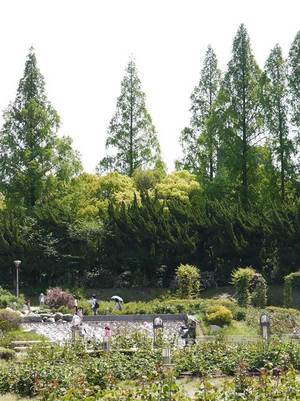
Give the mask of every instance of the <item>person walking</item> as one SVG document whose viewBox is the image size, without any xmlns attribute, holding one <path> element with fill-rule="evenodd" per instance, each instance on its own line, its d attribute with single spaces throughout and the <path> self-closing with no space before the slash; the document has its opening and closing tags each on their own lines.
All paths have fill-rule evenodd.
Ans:
<svg viewBox="0 0 300 401">
<path fill-rule="evenodd" d="M 75 312 L 72 319 L 71 324 L 72 341 L 75 341 L 77 336 L 80 336 L 80 332 L 82 321 L 81 317 Z"/>
<path fill-rule="evenodd" d="M 44 306 L 45 302 L 45 295 L 42 293 L 40 293 L 39 298 L 39 305 L 40 307 Z"/>
<path fill-rule="evenodd" d="M 105 352 L 110 350 L 110 341 L 112 334 L 112 332 L 109 326 L 110 325 L 106 325 L 104 329 L 104 342 L 103 344 Z"/>
<path fill-rule="evenodd" d="M 78 310 L 78 302 L 77 298 L 74 297 L 74 304 L 75 312 L 79 311 Z"/>
<path fill-rule="evenodd" d="M 120 311 L 122 310 L 122 305 L 120 300 L 116 300 L 115 309 L 115 310 Z"/>
<path fill-rule="evenodd" d="M 95 294 L 93 294 L 91 300 L 91 304 L 92 310 L 94 315 L 97 315 L 97 312 L 99 308 L 99 303 L 97 299 Z"/>
</svg>

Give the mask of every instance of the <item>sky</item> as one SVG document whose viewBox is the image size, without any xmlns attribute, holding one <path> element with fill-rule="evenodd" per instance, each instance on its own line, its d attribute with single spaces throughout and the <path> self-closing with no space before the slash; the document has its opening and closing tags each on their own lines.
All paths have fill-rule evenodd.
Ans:
<svg viewBox="0 0 300 401">
<path fill-rule="evenodd" d="M 225 70 L 231 54 L 232 42 L 239 25 L 244 22 L 250 35 L 253 50 L 258 63 L 262 68 L 272 48 L 277 42 L 281 45 L 286 56 L 296 34 L 300 29 L 300 0 L 91 0 L 0 0 L 0 112 L 5 110 L 10 101 L 14 100 L 18 83 L 23 73 L 25 59 L 31 45 L 35 48 L 39 68 L 44 76 L 49 99 L 61 117 L 62 123 L 58 134 L 72 137 L 74 146 L 80 153 L 85 171 L 94 172 L 96 165 L 105 154 L 105 143 L 108 124 L 116 108 L 116 100 L 120 92 L 120 84 L 130 57 L 134 56 L 146 97 L 146 103 L 156 128 L 164 159 L 170 172 L 174 169 L 174 161 L 182 156 L 179 141 L 180 131 L 189 124 L 190 94 L 199 80 L 201 67 L 207 47 L 210 43 L 217 55 L 221 69 Z"/>
</svg>

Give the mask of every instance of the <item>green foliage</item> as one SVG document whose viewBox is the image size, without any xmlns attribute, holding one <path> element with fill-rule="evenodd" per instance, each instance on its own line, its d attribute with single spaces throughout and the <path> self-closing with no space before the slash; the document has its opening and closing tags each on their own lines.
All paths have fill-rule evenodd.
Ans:
<svg viewBox="0 0 300 401">
<path fill-rule="evenodd" d="M 299 98 L 300 78 L 300 65 L 299 61 L 300 45 L 300 30 L 296 35 L 289 52 L 288 63 L 288 80 L 290 99 L 290 103 L 292 110 L 292 123 L 296 128 L 299 136 L 300 120 L 300 102 Z"/>
<path fill-rule="evenodd" d="M 113 287 L 120 283 L 127 286 L 171 286 L 176 267 L 182 262 L 203 267 L 218 285 L 227 284 L 236 265 L 253 266 L 271 282 L 281 283 L 284 276 L 297 270 L 300 257 L 299 185 L 297 175 L 299 132 L 300 44 L 298 32 L 293 42 L 286 63 L 278 44 L 272 50 L 262 73 L 255 60 L 246 28 L 241 24 L 233 43 L 232 56 L 221 83 L 216 54 L 210 47 L 207 51 L 199 82 L 192 94 L 191 105 L 191 121 L 181 137 L 184 154 L 178 172 L 167 174 L 160 156 L 156 134 L 145 105 L 145 100 L 134 62 L 130 60 L 122 85 L 116 112 L 110 124 L 107 141 L 108 155 L 101 167 L 114 173 L 101 176 L 81 172 L 80 160 L 69 138 L 57 136 L 59 117 L 47 99 L 44 80 L 38 68 L 34 51 L 30 50 L 15 101 L 8 107 L 0 137 L 0 251 L 1 285 L 11 286 L 15 277 L 12 260 L 21 259 L 25 274 L 21 273 L 22 286 L 36 288 L 38 292 L 55 285 L 69 287 L 79 282 L 86 287 Z M 253 296 L 252 303 L 264 305 L 264 287 L 260 284 L 260 295 Z"/>
<path fill-rule="evenodd" d="M 208 177 L 211 181 L 216 173 L 217 149 L 217 137 L 207 124 L 207 121 L 212 111 L 213 104 L 217 97 L 220 85 L 221 77 L 221 73 L 219 69 L 216 55 L 213 49 L 209 46 L 206 53 L 199 83 L 194 89 L 191 98 L 191 110 L 192 115 L 190 123 L 191 127 L 185 127 L 181 133 L 180 141 L 183 151 L 183 160 L 178 163 L 178 167 L 183 168 L 192 172 L 197 175 L 201 174 L 201 178 Z"/>
<path fill-rule="evenodd" d="M 5 308 L 7 307 L 20 309 L 25 303 L 24 296 L 22 295 L 18 297 L 17 297 L 14 295 L 9 291 L 1 287 L 0 288 L 0 308 Z"/>
<path fill-rule="evenodd" d="M 251 286 L 252 286 L 251 290 L 252 290 L 251 298 L 251 302 L 253 306 L 263 308 L 266 306 L 267 302 L 267 285 L 266 281 L 262 275 L 258 273 L 256 273 L 252 280 Z"/>
<path fill-rule="evenodd" d="M 18 364 L 8 362 L 0 366 L 0 389 L 2 393 L 13 392 L 21 396 L 38 396 L 44 400 L 63 400 L 67 401 L 82 400 L 139 400 L 147 399 L 155 401 L 188 400 L 175 383 L 175 377 L 167 375 L 163 372 L 161 364 L 161 350 L 151 351 L 146 343 L 142 347 L 147 346 L 132 354 L 120 353 L 115 351 L 110 353 L 102 353 L 96 358 L 89 356 L 80 344 L 62 346 L 40 347 L 33 348 Z M 273 372 L 278 372 L 283 375 L 276 380 L 276 393 L 274 393 L 274 381 L 262 394 L 283 394 L 278 392 L 285 379 L 292 386 L 295 375 L 292 369 L 299 370 L 300 345 L 293 343 L 285 343 L 275 340 L 268 343 L 262 342 L 243 344 L 228 344 L 222 341 L 218 341 L 201 344 L 180 350 L 173 350 L 174 375 L 178 376 L 181 372 L 189 371 L 198 376 L 206 377 L 215 373 L 235 376 L 234 380 L 229 381 L 216 390 L 204 379 L 195 399 L 204 400 L 216 400 L 220 398 L 199 398 L 201 393 L 212 396 L 226 395 L 231 396 L 250 388 L 252 392 L 245 392 L 250 396 L 259 394 L 260 386 L 255 387 L 248 373 L 261 372 L 261 379 L 254 379 L 257 384 L 262 383 L 266 384 L 269 376 Z M 287 377 L 282 374 L 289 370 Z M 228 398 L 233 400 L 237 398 Z"/>
<path fill-rule="evenodd" d="M 274 185 L 273 194 L 277 194 L 275 188 L 280 188 L 280 196 L 278 198 L 284 201 L 286 197 L 287 188 L 293 173 L 293 164 L 292 157 L 295 151 L 295 141 L 289 138 L 289 104 L 288 99 L 289 93 L 287 87 L 287 72 L 285 63 L 280 46 L 276 45 L 272 50 L 265 66 L 265 82 L 263 86 L 263 100 L 266 125 L 269 132 L 269 141 L 274 165 L 279 164 L 279 176 L 274 173 Z"/>
<path fill-rule="evenodd" d="M 0 347 L 0 359 L 9 360 L 14 359 L 16 355 L 15 351 L 13 350 L 8 348 Z"/>
<path fill-rule="evenodd" d="M 240 365 L 244 366 L 247 373 L 252 372 L 256 372 L 263 368 L 270 370 L 277 368 L 282 369 L 294 368 L 298 370 L 300 366 L 299 361 L 300 350 L 297 344 L 290 342 L 284 343 L 278 340 L 274 340 L 268 343 L 261 341 L 253 343 L 235 344 L 227 343 L 221 340 L 213 342 L 209 342 L 197 345 L 188 349 L 176 351 L 173 358 L 176 368 L 176 373 L 179 374 L 182 372 L 189 371 L 196 375 L 205 376 L 221 372 L 226 375 L 234 375 L 238 369 Z"/>
<path fill-rule="evenodd" d="M 155 190 L 159 198 L 170 200 L 171 199 L 176 199 L 180 201 L 187 201 L 196 193 L 201 193 L 201 189 L 200 184 L 196 181 L 196 176 L 186 171 L 178 171 L 180 172 L 175 172 L 168 175 L 158 184 L 156 185 Z"/>
<path fill-rule="evenodd" d="M 229 325 L 233 319 L 233 315 L 231 311 L 227 308 L 225 306 L 219 305 L 209 307 L 206 317 L 207 322 L 212 325 L 216 325 L 220 326 Z"/>
<path fill-rule="evenodd" d="M 16 329 L 18 330 L 13 330 L 5 333 L 4 337 L 0 337 L 0 346 L 5 348 L 9 348 L 12 346 L 12 342 L 15 341 L 42 341 L 46 339 L 41 335 L 34 332 L 27 332 L 21 329 Z"/>
<path fill-rule="evenodd" d="M 24 74 L 19 84 L 15 101 L 10 105 L 4 115 L 4 125 L 2 129 L 0 143 L 1 154 L 0 163 L 0 188 L 4 193 L 9 201 L 18 206 L 22 205 L 31 209 L 54 188 L 59 176 L 65 180 L 79 171 L 81 167 L 78 157 L 71 149 L 71 140 L 67 138 L 59 139 L 56 134 L 60 122 L 58 114 L 51 105 L 46 96 L 44 79 L 37 66 L 36 58 L 33 49 L 31 48 L 25 64 Z"/>
<path fill-rule="evenodd" d="M 253 279 L 255 275 L 255 271 L 254 269 L 249 267 L 245 268 L 240 267 L 232 273 L 232 281 L 234 286 L 236 290 L 236 295 L 239 305 L 242 306 L 246 307 L 250 302 L 251 297 L 250 290 L 251 284 Z"/>
<path fill-rule="evenodd" d="M 131 332 L 122 331 L 122 333 L 114 336 L 112 338 L 112 342 L 111 346 L 113 350 L 114 349 L 118 350 L 123 349 L 128 350 L 133 348 L 142 349 L 151 349 L 152 347 L 152 340 L 145 333 L 141 332 L 129 333 Z"/>
<path fill-rule="evenodd" d="M 239 28 L 233 42 L 232 53 L 232 57 L 228 65 L 228 69 L 225 74 L 217 100 L 214 106 L 213 114 L 214 124 L 219 131 L 220 143 L 218 151 L 221 155 L 219 169 L 221 173 L 225 178 L 229 191 L 234 189 L 241 194 L 241 200 L 244 206 L 248 206 L 251 199 L 254 195 L 255 182 L 257 178 L 257 168 L 259 164 L 255 145 L 259 144 L 260 134 L 260 130 L 263 124 L 263 117 L 261 101 L 261 72 L 255 60 L 250 43 L 250 39 L 245 26 L 242 24 Z"/>
<path fill-rule="evenodd" d="M 141 89 L 141 83 L 137 73 L 135 62 L 131 59 L 127 67 L 126 72 L 121 84 L 121 94 L 117 101 L 117 110 L 110 123 L 106 145 L 109 154 L 99 163 L 99 171 L 117 171 L 132 176 L 136 169 L 154 167 L 156 163 L 160 160 L 160 149 L 154 126 L 151 117 L 146 108 L 145 101 L 145 95 Z"/>
<path fill-rule="evenodd" d="M 0 309 L 0 330 L 5 332 L 17 329 L 20 326 L 21 320 L 20 314 L 11 310 L 4 309 Z"/>
<path fill-rule="evenodd" d="M 298 288 L 299 288 L 300 284 L 300 272 L 294 272 L 296 273 L 291 273 L 288 275 L 284 277 L 284 305 L 288 307 L 292 305 L 292 301 L 293 299 L 292 297 L 293 287 Z"/>
<path fill-rule="evenodd" d="M 244 375 L 243 366 L 239 367 L 239 376 L 233 381 L 227 381 L 218 387 L 211 384 L 208 380 L 204 380 L 201 385 L 199 391 L 195 395 L 194 401 L 215 401 L 222 400 L 235 401 L 239 400 L 248 401 L 256 400 L 267 401 L 272 401 L 276 399 L 291 401 L 295 401 L 299 398 L 300 392 L 300 388 L 295 371 L 291 370 L 286 374 L 269 373 L 263 369 L 259 372 L 259 379 L 248 377 Z"/>
<path fill-rule="evenodd" d="M 153 190 L 156 186 L 156 185 L 160 183 L 166 174 L 164 173 L 166 172 L 160 169 L 148 170 L 137 169 L 139 170 L 135 170 L 134 174 L 133 175 L 133 179 L 138 190 L 142 192 L 150 190 Z"/>
<path fill-rule="evenodd" d="M 178 286 L 178 292 L 181 298 L 195 298 L 199 296 L 200 290 L 200 273 L 199 269 L 195 266 L 189 265 L 185 265 L 181 264 L 176 271 L 176 278 Z"/>
</svg>

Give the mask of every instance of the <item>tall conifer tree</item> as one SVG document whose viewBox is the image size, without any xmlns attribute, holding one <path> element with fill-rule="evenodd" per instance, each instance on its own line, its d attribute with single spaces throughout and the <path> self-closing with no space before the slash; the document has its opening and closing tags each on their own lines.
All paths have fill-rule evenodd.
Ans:
<svg viewBox="0 0 300 401">
<path fill-rule="evenodd" d="M 297 127 L 298 133 L 299 135 L 300 131 L 300 30 L 296 36 L 292 44 L 289 52 L 288 61 L 288 80 L 289 88 L 290 102 L 292 110 L 292 120 L 293 124 Z"/>
<path fill-rule="evenodd" d="M 199 83 L 195 88 L 191 96 L 191 107 L 190 111 L 192 112 L 191 125 L 183 130 L 180 137 L 180 141 L 183 149 L 184 157 L 181 163 L 182 167 L 191 170 L 192 172 L 199 173 L 199 170 L 208 176 L 211 181 L 214 177 L 216 158 L 217 142 L 214 131 L 212 131 L 206 123 L 211 114 L 212 108 L 220 87 L 221 73 L 219 69 L 216 54 L 210 45 L 206 53 Z"/>
<path fill-rule="evenodd" d="M 294 151 L 293 141 L 289 138 L 288 103 L 288 99 L 286 66 L 280 46 L 276 45 L 272 50 L 266 62 L 265 69 L 265 75 L 266 81 L 264 85 L 263 98 L 266 125 L 268 132 L 268 139 L 275 164 L 278 168 L 280 173 L 280 195 L 282 200 L 285 200 L 286 194 L 286 187 L 288 178 L 292 171 L 292 155 Z"/>
<path fill-rule="evenodd" d="M 235 179 L 242 201 L 244 205 L 248 205 L 251 184 L 251 180 L 255 175 L 255 170 L 257 162 L 256 158 L 255 145 L 259 143 L 260 135 L 262 131 L 263 121 L 263 117 L 261 101 L 261 72 L 255 60 L 251 49 L 249 36 L 244 25 L 241 25 L 234 39 L 232 53 L 232 58 L 229 63 L 221 88 L 215 112 L 221 124 L 222 148 L 220 153 L 227 168 Z"/>
<path fill-rule="evenodd" d="M 117 101 L 117 110 L 110 123 L 108 131 L 108 137 L 106 141 L 106 146 L 108 154 L 99 164 L 99 171 L 117 171 L 131 176 L 136 169 L 141 168 L 150 168 L 155 166 L 160 160 L 160 148 L 153 123 L 151 117 L 146 108 L 145 101 L 145 95 L 142 91 L 141 86 L 141 82 L 138 76 L 136 66 L 134 61 L 130 59 L 125 75 L 121 84 L 121 94 Z"/>
<path fill-rule="evenodd" d="M 26 59 L 24 74 L 19 84 L 15 101 L 10 105 L 4 115 L 4 124 L 0 134 L 0 189 L 8 199 L 29 208 L 33 208 L 37 202 L 47 191 L 51 187 L 56 176 L 64 181 L 82 168 L 77 154 L 72 150 L 70 137 L 58 138 L 56 134 L 60 120 L 58 115 L 48 100 L 46 95 L 44 78 L 38 68 L 35 54 L 32 47 Z"/>
<path fill-rule="evenodd" d="M 29 207 L 33 207 L 45 187 L 47 179 L 47 172 L 52 168 L 51 161 L 55 138 L 55 135 L 59 125 L 59 116 L 48 101 L 46 96 L 44 79 L 38 68 L 35 54 L 32 47 L 26 59 L 24 74 L 18 86 L 16 99 L 8 108 L 4 115 L 5 120 L 0 139 L 1 159 L 1 183 L 5 193 L 10 193 L 18 198 L 24 196 L 24 204 Z"/>
</svg>

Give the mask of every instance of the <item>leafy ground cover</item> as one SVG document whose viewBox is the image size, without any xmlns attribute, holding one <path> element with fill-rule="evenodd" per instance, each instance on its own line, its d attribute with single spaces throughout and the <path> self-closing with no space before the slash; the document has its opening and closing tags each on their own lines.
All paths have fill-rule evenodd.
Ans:
<svg viewBox="0 0 300 401">
<path fill-rule="evenodd" d="M 220 396 L 222 390 L 234 395 L 241 384 L 251 389 L 253 394 L 262 387 L 251 380 L 242 382 L 243 377 L 253 373 L 260 376 L 259 382 L 266 380 L 270 384 L 274 375 L 282 375 L 282 386 L 294 383 L 296 371 L 300 370 L 300 345 L 293 343 L 284 343 L 278 340 L 274 340 L 269 343 L 259 342 L 251 344 L 234 345 L 218 340 L 214 342 L 198 345 L 182 350 L 172 350 L 174 368 L 171 375 L 165 373 L 162 363 L 162 349 L 151 349 L 145 342 L 144 338 L 136 336 L 135 341 L 138 350 L 134 353 L 114 351 L 110 353 L 100 353 L 97 357 L 89 355 L 81 345 L 52 346 L 46 349 L 39 346 L 30 351 L 28 355 L 17 362 L 8 361 L 0 365 L 0 393 L 5 394 L 15 393 L 23 397 L 31 397 L 38 396 L 43 400 L 62 400 L 71 401 L 82 400 L 93 401 L 97 399 L 106 400 L 138 400 L 142 399 L 157 400 L 188 400 L 187 396 L 183 394 L 183 386 L 176 385 L 175 379 L 185 372 L 189 372 L 197 377 L 202 377 L 196 400 L 217 400 L 216 395 Z M 215 375 L 233 376 L 233 379 L 221 385 L 221 389 L 207 380 Z M 204 398 L 204 389 L 211 398 Z M 272 398 L 261 398 L 261 400 L 268 400 Z M 299 382 L 295 388 L 299 390 Z M 247 400 L 251 398 L 240 398 Z"/>
</svg>

